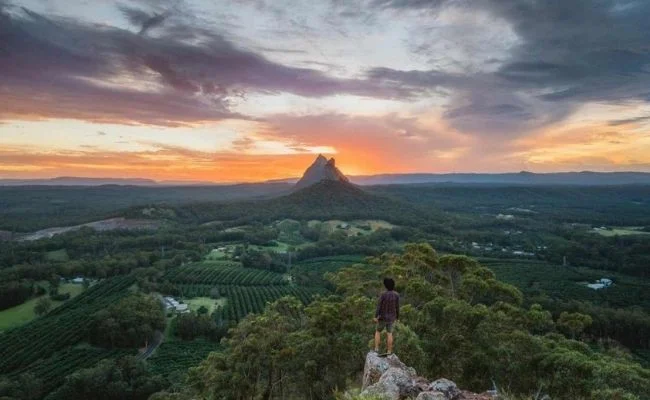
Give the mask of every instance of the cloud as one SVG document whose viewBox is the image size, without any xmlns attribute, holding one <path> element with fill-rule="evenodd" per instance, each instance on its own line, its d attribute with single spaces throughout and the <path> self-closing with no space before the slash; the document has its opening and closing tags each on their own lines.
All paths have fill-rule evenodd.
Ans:
<svg viewBox="0 0 650 400">
<path fill-rule="evenodd" d="M 138 8 L 129 7 L 124 5 L 117 6 L 126 18 L 133 24 L 140 27 L 139 35 L 146 34 L 147 31 L 160 25 L 164 22 L 167 17 L 167 13 L 158 13 L 150 14 Z"/>
<path fill-rule="evenodd" d="M 390 83 L 361 79 L 334 78 L 314 69 L 290 67 L 269 60 L 254 52 L 238 47 L 223 36 L 199 24 L 194 26 L 184 14 L 169 13 L 165 19 L 158 16 L 164 15 L 122 5 L 122 13 L 134 24 L 140 27 L 139 34 L 111 26 L 91 24 L 76 20 L 42 15 L 27 9 L 14 7 L 0 9 L 0 35 L 3 39 L 0 61 L 0 101 L 7 105 L 0 112 L 0 119 L 19 118 L 72 118 L 120 123 L 138 123 L 173 126 L 232 118 L 247 118 L 231 111 L 232 102 L 249 92 L 275 93 L 287 92 L 307 97 L 322 97 L 345 93 L 381 98 L 408 97 L 412 91 Z M 155 35 L 145 34 L 155 27 Z"/>
<path fill-rule="evenodd" d="M 462 155 L 459 150 L 467 145 L 469 138 L 453 132 L 449 132 L 433 123 L 423 122 L 415 116 L 402 116 L 395 114 L 387 114 L 380 116 L 355 116 L 333 113 L 314 115 L 295 115 L 287 114 L 270 116 L 266 121 L 267 128 L 256 133 L 260 137 L 291 142 L 300 147 L 333 146 L 336 150 L 336 159 L 355 173 L 370 173 L 374 171 L 430 171 L 440 168 L 439 160 L 432 151 L 456 151 L 458 156 Z"/>
<path fill-rule="evenodd" d="M 485 70 L 453 72 L 437 69 L 426 71 L 401 71 L 377 67 L 369 72 L 374 78 L 412 87 L 446 88 L 458 99 L 450 104 L 445 116 L 455 127 L 481 134 L 486 121 L 514 135 L 564 120 L 586 102 L 602 102 L 617 104 L 633 101 L 650 102 L 650 27 L 647 23 L 647 17 L 650 13 L 650 2 L 605 0 L 597 2 L 586 0 L 564 1 L 530 0 L 489 0 L 478 2 L 466 0 L 378 0 L 371 2 L 377 10 L 399 12 L 429 12 L 432 18 L 438 17 L 446 10 L 457 10 L 468 15 L 485 11 L 511 27 L 517 39 L 504 56 L 500 57 L 496 70 L 485 64 Z M 419 51 L 425 51 L 429 46 L 420 46 Z M 496 100 L 491 98 L 496 92 Z"/>
<path fill-rule="evenodd" d="M 639 124 L 643 123 L 650 122 L 650 115 L 646 116 L 641 116 L 632 118 L 613 120 L 609 121 L 608 124 L 610 126 L 618 126 L 635 124 Z"/>
</svg>

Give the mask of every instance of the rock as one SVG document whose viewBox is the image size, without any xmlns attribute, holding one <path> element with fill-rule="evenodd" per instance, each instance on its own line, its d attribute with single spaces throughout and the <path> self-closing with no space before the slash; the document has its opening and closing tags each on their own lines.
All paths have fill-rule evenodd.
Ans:
<svg viewBox="0 0 650 400">
<path fill-rule="evenodd" d="M 299 189 L 310 186 L 323 180 L 332 181 L 349 182 L 349 180 L 336 166 L 334 158 L 327 160 L 324 156 L 319 155 L 310 167 L 307 168 L 302 177 L 296 184 L 295 188 Z"/>
<path fill-rule="evenodd" d="M 456 398 L 462 393 L 458 388 L 454 382 L 444 378 L 442 378 L 432 382 L 429 387 L 429 390 L 434 391 L 442 392 L 446 397 L 446 398 L 451 400 Z"/>
<path fill-rule="evenodd" d="M 414 380 L 415 374 L 411 370 L 400 367 L 391 367 L 382 375 L 378 383 L 378 384 L 389 385 L 393 385 L 398 386 L 400 398 L 411 397 L 417 396 L 421 391 Z"/>
<path fill-rule="evenodd" d="M 386 357 L 379 357 L 376 352 L 369 352 L 366 357 L 362 386 L 362 390 L 364 390 L 368 387 L 377 383 L 385 372 L 391 367 L 406 370 L 412 375 L 416 375 L 415 370 L 402 363 L 397 356 L 393 354 Z"/>
<path fill-rule="evenodd" d="M 361 396 L 374 396 L 386 400 L 403 400 L 407 399 L 424 400 L 490 400 L 495 398 L 486 394 L 477 394 L 459 389 L 453 381 L 443 378 L 431 382 L 422 377 L 417 376 L 416 371 L 399 360 L 395 354 L 387 357 L 380 357 L 374 352 L 369 352 L 366 357 Z"/>
<path fill-rule="evenodd" d="M 416 399 L 417 400 L 447 400 L 447 397 L 443 394 L 445 393 L 434 391 L 427 391 L 429 392 L 424 392 L 420 393 Z"/>
<path fill-rule="evenodd" d="M 389 382 L 385 382 L 379 383 L 379 382 L 375 384 L 370 386 L 364 390 L 361 394 L 361 396 L 375 396 L 380 398 L 383 400 L 400 400 L 400 391 L 397 385 L 393 383 Z"/>
</svg>

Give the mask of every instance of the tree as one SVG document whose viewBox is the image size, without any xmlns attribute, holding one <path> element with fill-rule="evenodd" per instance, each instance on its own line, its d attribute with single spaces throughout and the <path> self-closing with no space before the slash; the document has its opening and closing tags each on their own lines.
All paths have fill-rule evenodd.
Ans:
<svg viewBox="0 0 650 400">
<path fill-rule="evenodd" d="M 69 399 L 114 400 L 128 399 L 135 400 L 146 400 L 152 394 L 165 388 L 167 384 L 161 376 L 153 376 L 148 373 L 144 362 L 137 361 L 135 357 L 124 357 L 119 359 L 102 360 L 94 367 L 77 371 L 67 377 L 64 384 L 49 396 L 48 399 L 59 400 Z"/>
<path fill-rule="evenodd" d="M 584 330 L 592 324 L 592 318 L 588 315 L 580 313 L 576 313 L 562 312 L 557 322 L 557 326 L 564 331 L 571 335 L 572 339 L 576 339 Z"/>
<path fill-rule="evenodd" d="M 34 308 L 34 312 L 38 315 L 40 316 L 44 315 L 48 313 L 52 306 L 52 302 L 48 297 L 44 296 L 43 296 L 41 297 L 40 297 L 36 304 Z"/>
<path fill-rule="evenodd" d="M 197 311 L 198 314 L 203 315 L 208 313 L 209 311 L 209 309 L 203 305 L 201 305 Z"/>
<path fill-rule="evenodd" d="M 156 298 L 142 294 L 133 294 L 124 298 L 117 303 L 104 310 L 98 312 L 92 316 L 93 321 L 90 332 L 90 342 L 106 347 L 119 347 L 132 348 L 141 346 L 153 339 L 155 331 L 164 329 L 166 321 L 162 305 Z"/>
</svg>

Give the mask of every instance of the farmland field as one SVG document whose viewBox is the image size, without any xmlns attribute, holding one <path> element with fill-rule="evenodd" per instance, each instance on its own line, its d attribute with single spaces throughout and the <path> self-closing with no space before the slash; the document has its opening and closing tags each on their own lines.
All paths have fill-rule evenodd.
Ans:
<svg viewBox="0 0 650 400">
<path fill-rule="evenodd" d="M 199 308 L 203 306 L 208 309 L 208 313 L 212 313 L 218 305 L 219 306 L 224 307 L 226 304 L 226 299 L 213 299 L 209 297 L 194 297 L 196 298 L 183 299 L 184 302 L 189 305 L 190 310 L 197 312 Z"/>
<path fill-rule="evenodd" d="M 612 227 L 605 229 L 595 228 L 592 230 L 593 232 L 606 237 L 622 236 L 633 235 L 650 235 L 650 232 L 642 231 L 643 227 Z"/>
<path fill-rule="evenodd" d="M 14 378 L 22 374 L 31 374 L 33 378 L 41 380 L 44 392 L 48 392 L 57 387 L 61 384 L 66 376 L 76 370 L 93 366 L 99 361 L 106 358 L 113 358 L 128 355 L 132 355 L 133 352 L 128 350 L 110 350 L 88 346 L 77 346 L 58 351 L 48 358 L 37 361 L 26 368 L 15 371 L 7 376 Z"/>
<path fill-rule="evenodd" d="M 90 323 L 89 316 L 111 304 L 128 294 L 128 288 L 134 283 L 134 278 L 130 276 L 122 276 L 107 280 L 95 285 L 77 297 L 50 312 L 46 315 L 30 322 L 25 325 L 8 331 L 0 336 L 0 373 L 6 373 L 21 370 L 37 360 L 50 357 L 59 350 L 78 343 L 83 340 Z"/>
<path fill-rule="evenodd" d="M 23 325 L 35 318 L 34 308 L 39 300 L 39 298 L 33 298 L 20 305 L 4 310 L 0 311 L 0 332 Z M 61 294 L 70 293 L 71 299 L 83 292 L 83 286 L 80 284 L 72 284 L 71 283 L 61 285 L 58 292 Z M 52 301 L 52 310 L 65 302 L 59 301 Z"/>
<path fill-rule="evenodd" d="M 281 274 L 263 270 L 253 269 L 247 269 L 240 266 L 234 266 L 215 264 L 211 264 L 204 262 L 174 268 L 166 274 L 165 278 L 174 283 L 189 284 L 202 284 L 223 285 L 227 284 L 240 285 L 269 285 L 286 283 L 285 277 Z"/>
<path fill-rule="evenodd" d="M 537 261 L 505 260 L 485 259 L 480 262 L 495 272 L 497 278 L 518 287 L 528 297 L 544 295 L 552 299 L 563 300 L 580 300 L 592 302 L 596 304 L 605 304 L 618 307 L 626 307 L 632 305 L 640 305 L 650 310 L 650 283 L 646 280 L 636 278 L 624 275 L 615 274 L 610 271 L 600 271 L 592 269 L 559 266 Z M 593 282 L 601 278 L 612 278 L 615 282 L 611 287 L 599 290 L 590 289 L 584 284 Z"/>
<path fill-rule="evenodd" d="M 151 358 L 147 361 L 153 373 L 165 376 L 179 372 L 185 373 L 189 368 L 197 365 L 208 356 L 210 352 L 221 350 L 221 344 L 203 340 L 188 341 L 190 342 L 178 341 L 165 342 L 159 347 Z"/>
</svg>

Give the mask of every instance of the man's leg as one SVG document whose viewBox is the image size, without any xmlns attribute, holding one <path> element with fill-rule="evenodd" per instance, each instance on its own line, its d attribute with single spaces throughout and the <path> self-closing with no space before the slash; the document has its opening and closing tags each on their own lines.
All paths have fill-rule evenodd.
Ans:
<svg viewBox="0 0 650 400">
<path fill-rule="evenodd" d="M 387 352 L 388 354 L 392 354 L 393 350 L 393 336 L 392 332 L 387 332 Z"/>
<path fill-rule="evenodd" d="M 375 346 L 374 348 L 375 352 L 379 352 L 379 349 L 381 341 L 381 334 L 379 330 L 377 329 L 375 332 Z"/>
</svg>

